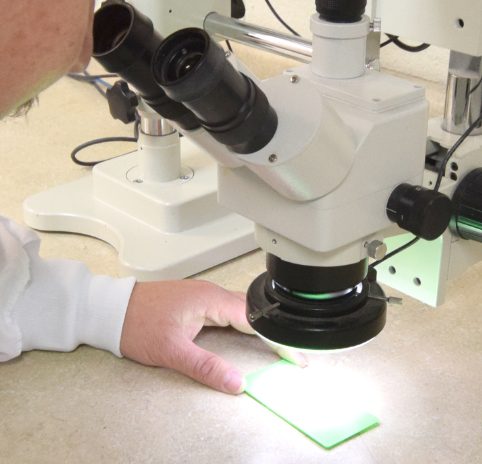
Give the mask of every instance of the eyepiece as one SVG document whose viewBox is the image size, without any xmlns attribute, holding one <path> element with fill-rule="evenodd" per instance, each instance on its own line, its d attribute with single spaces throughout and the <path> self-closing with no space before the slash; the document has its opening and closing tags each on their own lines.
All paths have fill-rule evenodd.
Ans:
<svg viewBox="0 0 482 464">
<path fill-rule="evenodd" d="M 340 23 L 351 23 L 360 21 L 362 18 L 367 4 L 367 0 L 316 0 L 316 7 L 321 19 L 331 22 Z"/>
<path fill-rule="evenodd" d="M 199 127 L 199 121 L 185 106 L 168 98 L 165 93 L 155 82 L 152 75 L 151 63 L 153 54 L 162 42 L 160 35 L 156 32 L 150 19 L 141 13 L 131 5 L 122 1 L 108 1 L 95 13 L 93 30 L 94 42 L 93 57 L 110 72 L 114 72 L 136 88 L 146 103 L 162 116 L 177 123 L 182 129 L 191 130 Z"/>
<path fill-rule="evenodd" d="M 223 50 L 201 29 L 189 28 L 178 31 L 165 39 L 153 57 L 153 72 L 155 80 L 174 101 L 181 102 L 195 114 L 205 129 L 217 140 L 239 154 L 248 154 L 258 151 L 268 144 L 275 134 L 278 123 L 277 116 L 261 89 L 250 79 L 237 71 L 227 59 Z"/>
</svg>

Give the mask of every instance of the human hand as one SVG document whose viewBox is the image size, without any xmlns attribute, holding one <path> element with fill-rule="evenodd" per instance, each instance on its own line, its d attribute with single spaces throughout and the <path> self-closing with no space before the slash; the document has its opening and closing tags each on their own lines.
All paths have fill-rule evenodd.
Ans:
<svg viewBox="0 0 482 464">
<path fill-rule="evenodd" d="M 238 394 L 244 391 L 245 379 L 240 371 L 218 356 L 197 346 L 193 341 L 204 326 L 214 326 L 225 327 L 230 325 L 239 331 L 249 334 L 255 333 L 246 320 L 245 309 L 246 302 L 244 294 L 230 292 L 212 283 L 196 280 L 184 280 L 143 283 L 137 283 L 130 298 L 121 338 L 121 353 L 126 357 L 145 365 L 171 368 L 184 374 L 201 383 L 223 392 L 234 394 Z M 267 344 L 282 358 L 301 366 L 307 366 L 307 360 L 302 354 Z"/>
<path fill-rule="evenodd" d="M 193 340 L 204 326 L 214 326 L 225 327 L 230 325 L 239 331 L 249 334 L 255 333 L 247 322 L 245 314 L 245 298 L 243 294 L 230 292 L 212 283 L 196 280 L 136 283 L 129 302 L 122 332 L 120 349 L 124 356 L 145 365 L 171 368 L 184 374 L 201 383 L 223 392 L 234 394 L 238 394 L 244 391 L 244 377 L 240 371 L 215 354 L 205 350 L 194 344 Z"/>
</svg>

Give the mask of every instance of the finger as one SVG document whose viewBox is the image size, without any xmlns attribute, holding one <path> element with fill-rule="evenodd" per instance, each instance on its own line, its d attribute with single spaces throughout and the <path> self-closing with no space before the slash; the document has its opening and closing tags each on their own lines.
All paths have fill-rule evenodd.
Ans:
<svg viewBox="0 0 482 464">
<path fill-rule="evenodd" d="M 204 350 L 187 339 L 178 351 L 179 355 L 177 359 L 173 359 L 170 367 L 205 385 L 222 392 L 233 394 L 239 394 L 243 392 L 245 387 L 245 380 L 243 375 L 235 368 L 214 353 Z"/>
<path fill-rule="evenodd" d="M 216 303 L 211 305 L 206 314 L 206 321 L 205 325 L 212 325 L 225 327 L 230 325 L 240 332 L 248 334 L 254 334 L 255 332 L 248 322 L 246 315 L 246 303 L 244 295 L 234 295 L 229 292 L 223 292 L 222 296 Z"/>
<path fill-rule="evenodd" d="M 304 354 L 299 352 L 294 349 L 286 347 L 282 347 L 266 341 L 269 347 L 283 359 L 291 363 L 303 368 L 308 366 L 308 359 Z"/>
</svg>

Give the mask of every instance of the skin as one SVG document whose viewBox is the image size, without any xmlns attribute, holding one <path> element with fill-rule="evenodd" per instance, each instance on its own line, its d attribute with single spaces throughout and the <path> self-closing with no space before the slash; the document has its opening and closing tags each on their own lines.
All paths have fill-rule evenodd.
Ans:
<svg viewBox="0 0 482 464">
<path fill-rule="evenodd" d="M 231 326 L 244 333 L 253 333 L 245 317 L 245 295 L 225 290 L 218 286 L 204 281 L 185 280 L 168 282 L 137 283 L 129 301 L 121 338 L 121 353 L 126 357 L 145 365 L 172 368 L 202 383 L 222 392 L 237 394 L 244 390 L 244 377 L 240 371 L 215 354 L 202 349 L 192 342 L 204 326 Z M 68 72 L 80 72 L 87 66 L 92 52 L 92 34 L 93 0 L 0 0 L 0 55 L 3 61 L 0 67 L 0 116 L 9 115 Z M 278 352 L 281 356 L 303 366 L 307 361 L 300 355 L 287 352 Z"/>
</svg>

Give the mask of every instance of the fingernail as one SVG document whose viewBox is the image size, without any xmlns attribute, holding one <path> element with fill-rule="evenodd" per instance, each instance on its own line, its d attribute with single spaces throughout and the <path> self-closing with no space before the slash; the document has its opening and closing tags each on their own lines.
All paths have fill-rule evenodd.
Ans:
<svg viewBox="0 0 482 464">
<path fill-rule="evenodd" d="M 309 363 L 308 360 L 305 355 L 301 353 L 297 353 L 296 355 L 297 365 L 302 368 L 303 368 L 307 367 Z"/>
<path fill-rule="evenodd" d="M 225 375 L 224 382 L 224 389 L 231 393 L 238 394 L 243 392 L 245 388 L 245 380 L 242 374 L 235 370 L 231 370 Z"/>
</svg>

